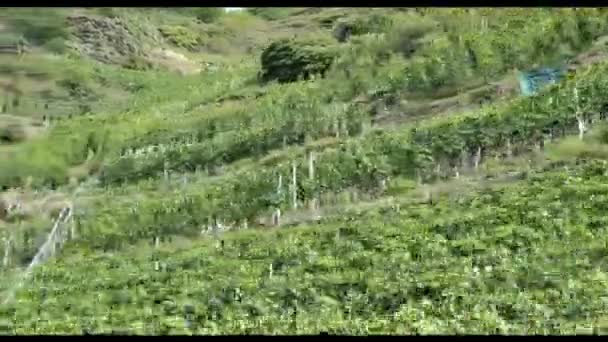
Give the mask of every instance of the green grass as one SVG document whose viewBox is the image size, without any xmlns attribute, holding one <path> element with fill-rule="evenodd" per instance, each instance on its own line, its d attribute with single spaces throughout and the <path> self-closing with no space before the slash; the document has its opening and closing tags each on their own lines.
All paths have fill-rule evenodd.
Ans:
<svg viewBox="0 0 608 342">
<path fill-rule="evenodd" d="M 33 44 L 43 44 L 57 38 L 67 39 L 69 35 L 65 22 L 68 13 L 65 9 L 51 8 L 2 8 L 2 12 L 0 15 L 0 20 L 7 22 L 10 26 L 9 30 L 23 37 L 27 41 Z"/>
</svg>

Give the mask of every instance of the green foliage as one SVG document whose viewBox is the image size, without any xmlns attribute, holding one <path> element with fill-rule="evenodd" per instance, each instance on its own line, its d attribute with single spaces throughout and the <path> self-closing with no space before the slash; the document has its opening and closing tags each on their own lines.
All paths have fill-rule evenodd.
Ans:
<svg viewBox="0 0 608 342">
<path fill-rule="evenodd" d="M 53 73 L 56 86 L 73 98 L 104 109 L 54 124 L 47 134 L 0 150 L 0 187 L 25 185 L 31 175 L 36 189 L 64 184 L 77 167 L 102 163 L 101 184 L 82 185 L 86 194 L 79 198 L 76 225 L 78 236 L 56 260 L 38 270 L 16 295 L 16 301 L 0 308 L 0 331 L 10 333 L 98 333 L 185 334 L 253 333 L 428 334 L 567 334 L 581 331 L 580 322 L 593 326 L 591 332 L 601 332 L 605 318 L 606 273 L 598 265 L 605 263 L 606 229 L 606 129 L 597 123 L 605 120 L 608 63 L 581 70 L 574 78 L 528 98 L 519 98 L 466 113 L 439 117 L 387 131 L 364 131 L 373 115 L 368 106 L 353 100 L 362 95 L 371 102 L 391 97 L 393 101 L 465 85 L 478 78 L 498 79 L 512 67 L 525 67 L 581 51 L 606 30 L 604 13 L 596 10 L 510 9 L 505 12 L 488 9 L 426 9 L 387 17 L 361 16 L 359 35 L 335 51 L 332 44 L 294 40 L 276 42 L 262 54 L 263 74 L 279 83 L 255 84 L 256 63 L 243 60 L 237 67 L 225 62 L 217 72 L 184 77 L 157 70 L 131 70 L 68 59 L 2 62 L 2 70 L 23 69 Z M 251 225 L 274 209 L 289 210 L 293 201 L 287 188 L 295 165 L 297 203 L 300 208 L 325 195 L 356 189 L 373 197 L 385 180 L 392 196 L 417 189 L 418 175 L 425 184 L 455 176 L 457 169 L 470 168 L 477 152 L 483 162 L 530 151 L 545 141 L 578 133 L 576 112 L 595 122 L 592 134 L 550 145 L 549 156 L 568 167 L 550 164 L 553 171 L 528 170 L 524 182 L 493 190 L 456 194 L 455 199 L 433 198 L 433 206 L 403 202 L 390 207 L 376 206 L 362 214 L 348 211 L 315 226 L 272 231 L 228 232 L 221 242 L 199 236 L 207 224 L 217 219 L 236 228 L 245 221 Z M 186 49 L 199 43 L 184 18 L 192 9 L 179 9 L 163 29 Z M 103 88 L 122 88 L 130 94 L 127 102 L 117 105 L 100 94 Z M 25 244 L 18 257 L 25 264 L 35 251 L 35 243 Z M 308 151 L 315 150 L 315 179 L 308 179 Z M 211 177 L 192 171 L 225 167 L 226 173 Z M 35 222 L 21 226 L 38 239 L 42 229 Z M 300 83 L 294 80 L 326 71 L 325 78 Z M 12 285 L 3 272 L 0 276 L 0 292 Z M 177 252 L 172 246 L 185 237 L 190 245 Z M 163 242 L 158 250 L 146 247 L 158 236 Z M 142 9 L 144 14 L 163 16 L 162 10 Z M 195 24 L 210 30 L 222 24 L 228 16 L 212 25 Z M 167 181 L 160 176 L 165 169 L 171 173 Z M 324 17 L 328 23 L 341 13 Z M 484 97 L 479 89 L 469 96 Z M 285 188 L 277 192 L 279 178 Z"/>
<path fill-rule="evenodd" d="M 33 258 L 37 252 L 39 247 L 43 244 L 48 235 L 50 227 L 52 227 L 52 222 L 47 219 L 36 219 L 32 220 L 22 220 L 12 224 L 7 225 L 6 230 L 2 232 L 2 238 L 7 238 L 10 233 L 12 238 L 11 261 L 14 266 L 21 267 L 27 266 Z M 0 247 L 0 252 L 3 256 L 5 252 L 5 246 L 3 243 Z"/>
<path fill-rule="evenodd" d="M 124 64 L 123 66 L 128 69 L 143 71 L 149 70 L 154 68 L 154 64 L 145 58 L 141 56 L 137 55 L 131 55 Z"/>
<path fill-rule="evenodd" d="M 32 158 L 26 163 L 9 164 L 0 162 L 0 187 L 20 186 L 30 176 L 43 177 L 34 184 L 49 184 L 51 180 L 65 182 L 68 178 L 66 174 L 58 179 L 49 168 L 49 179 L 44 174 L 45 164 L 52 160 L 54 164 L 63 165 L 62 169 L 66 171 L 72 166 L 80 165 L 87 158 L 86 144 L 92 131 L 101 131 L 100 127 L 112 127 L 108 148 L 104 153 L 119 151 L 126 140 L 148 130 L 156 130 L 167 127 L 165 117 L 148 114 L 158 112 L 174 117 L 178 123 L 185 106 L 190 105 L 197 107 L 199 103 L 213 102 L 220 96 L 236 89 L 255 76 L 254 65 L 245 63 L 241 68 L 220 73 L 211 73 L 202 75 L 184 76 L 162 71 L 150 70 L 145 72 L 133 71 L 115 66 L 105 66 L 86 63 L 82 60 L 74 61 L 68 58 L 56 60 L 50 63 L 46 59 L 29 61 L 25 56 L 24 61 L 31 72 L 48 72 L 57 77 L 63 87 L 77 95 L 87 94 L 84 90 L 93 90 L 95 95 L 107 87 L 120 88 L 138 95 L 132 97 L 121 103 L 116 99 L 102 99 L 96 108 L 103 110 L 90 116 L 74 117 L 70 120 L 56 122 L 49 134 L 39 139 L 28 141 L 16 153 L 27 153 L 27 148 L 42 149 L 46 151 L 43 159 Z M 85 96 L 88 104 L 95 104 L 96 97 Z M 37 170 L 30 173 L 30 168 Z"/>
<path fill-rule="evenodd" d="M 201 21 L 205 23 L 212 23 L 218 20 L 224 13 L 225 12 L 223 8 L 219 7 L 200 7 L 202 8 L 197 8 L 193 10 L 197 18 Z"/>
<path fill-rule="evenodd" d="M 166 25 L 159 28 L 160 31 L 163 35 L 166 38 L 173 44 L 180 47 L 188 49 L 193 49 L 197 47 L 201 44 L 201 36 L 186 27 L 182 26 L 174 26 Z"/>
<path fill-rule="evenodd" d="M 146 79 L 146 99 L 140 93 L 131 103 L 139 107 L 148 102 L 156 113 L 167 100 L 164 118 L 150 114 L 145 110 L 132 110 L 112 118 L 119 118 L 111 122 L 113 132 L 108 153 L 116 154 L 121 151 L 153 144 L 166 144 L 170 135 L 177 147 L 186 140 L 193 140 L 198 147 L 187 148 L 193 151 L 208 143 L 208 139 L 214 139 L 213 148 L 202 148 L 211 152 L 200 153 L 201 159 L 191 163 L 189 153 L 177 158 L 167 158 L 179 162 L 172 165 L 178 170 L 192 170 L 198 163 L 235 161 L 253 151 L 255 155 L 260 155 L 271 149 L 278 148 L 284 136 L 295 137 L 287 143 L 299 143 L 301 134 L 308 134 L 319 139 L 336 133 L 326 127 L 333 125 L 330 120 L 346 122 L 351 126 L 341 136 L 357 134 L 358 126 L 367 115 L 355 114 L 361 118 L 350 122 L 344 111 L 336 117 L 331 106 L 324 107 L 323 103 L 347 103 L 361 94 L 374 98 L 397 96 L 404 90 L 417 91 L 434 86 L 457 87 L 476 78 L 477 71 L 463 66 L 470 62 L 468 58 L 452 45 L 455 38 L 439 37 L 433 44 L 417 49 L 413 59 L 407 60 L 391 55 L 385 47 L 391 36 L 390 31 L 383 36 L 363 36 L 342 49 L 336 62 L 323 80 L 316 80 L 310 90 L 304 90 L 300 84 L 294 83 L 292 98 L 273 109 L 283 96 L 281 88 L 266 95 L 270 100 L 265 104 L 253 99 L 246 100 L 246 106 L 258 108 L 250 113 L 281 112 L 272 124 L 263 116 L 241 115 L 239 111 L 218 111 L 218 118 L 206 119 L 207 109 L 204 113 L 190 110 L 207 101 L 214 101 L 215 93 L 225 95 L 227 86 L 234 90 L 251 78 L 250 71 L 221 72 L 203 80 L 178 80 L 173 76 L 150 71 L 147 79 L 145 73 L 131 74 L 122 82 L 125 89 L 140 89 L 141 79 Z M 93 122 L 84 121 L 70 124 L 70 130 L 60 134 L 52 134 L 43 144 L 58 146 L 55 151 L 72 146 L 71 139 L 84 143 L 86 136 L 79 138 L 79 132 L 89 125 L 106 124 L 106 119 L 92 118 Z M 319 99 L 319 105 L 315 104 L 311 107 L 326 113 L 326 118 L 312 125 L 302 125 L 303 118 L 293 119 L 294 108 L 305 108 L 312 98 Z M 313 60 L 308 51 L 328 51 L 334 48 L 317 43 L 298 45 L 285 50 L 296 56 L 296 61 Z M 272 62 L 290 78 L 295 78 L 294 59 L 274 55 Z M 547 17 L 552 11 L 538 11 L 526 26 L 520 23 L 515 26 L 517 15 L 510 16 L 508 23 L 516 31 L 525 26 L 532 32 L 539 18 Z M 600 19 L 592 9 L 581 20 L 592 23 L 585 30 L 597 35 Z M 225 132 L 214 133 L 213 125 L 220 124 L 219 130 L 242 130 L 240 119 L 248 129 L 250 123 L 260 122 L 243 133 L 243 140 L 238 134 Z M 105 72 L 95 72 L 96 77 L 107 79 L 113 78 L 122 79 L 127 77 Z M 437 13 L 446 13 L 437 10 L 428 22 L 448 23 L 447 19 L 441 18 Z M 470 14 L 455 17 L 463 23 L 475 22 Z M 153 171 L 146 165 L 142 176 L 156 174 L 159 170 Z M 477 32 L 479 28 L 476 23 L 472 28 L 460 27 L 467 32 Z M 307 68 L 312 74 L 321 64 L 313 64 Z M 81 160 L 70 157 L 68 164 L 72 166 Z M 485 35 L 497 34 L 493 25 Z M 493 69 L 480 61 L 478 68 Z M 152 89 L 161 89 L 160 84 L 164 84 L 162 95 Z M 569 11 L 555 13 L 567 17 Z M 156 168 L 163 163 L 149 162 Z M 196 83 L 194 92 L 186 90 Z M 60 155 L 75 155 L 64 150 Z M 424 20 L 412 15 L 419 23 Z M 513 55 L 508 55 L 509 61 L 514 60 Z M 132 175 L 128 179 L 142 179 Z M 121 174 L 132 174 L 125 169 Z M 397 21 L 394 26 L 405 21 Z"/>
<path fill-rule="evenodd" d="M 18 33 L 14 32 L 10 32 L 2 31 L 4 32 L 0 32 L 0 44 L 1 44 L 11 45 L 19 43 L 20 40 L 22 40 L 22 36 Z"/>
<path fill-rule="evenodd" d="M 383 33 L 389 30 L 389 28 L 394 24 L 392 18 L 378 14 L 371 14 L 371 15 L 348 20 L 344 20 L 337 22 L 334 28 L 334 35 L 338 41 L 343 42 L 347 40 L 352 35 L 360 35 L 376 33 Z"/>
<path fill-rule="evenodd" d="M 434 31 L 436 27 L 436 23 L 429 19 L 424 17 L 420 17 L 412 15 L 400 15 L 394 19 L 392 25 L 386 34 L 386 43 L 389 50 L 401 54 L 406 57 L 410 57 L 412 55 L 423 45 L 421 39 L 426 35 Z"/>
<path fill-rule="evenodd" d="M 441 201 L 434 206 L 418 206 L 399 211 L 383 208 L 360 215 L 348 215 L 336 222 L 284 231 L 262 232 L 242 232 L 225 235 L 221 241 L 209 239 L 183 250 L 166 249 L 132 252 L 115 255 L 66 251 L 64 259 L 42 267 L 16 296 L 18 302 L 4 306 L 0 313 L 8 333 L 106 333 L 121 327 L 134 334 L 223 334 L 227 333 L 282 334 L 317 334 L 321 332 L 362 335 L 371 333 L 404 334 L 572 334 L 583 321 L 597 332 L 606 316 L 601 298 L 606 290 L 606 273 L 599 265 L 605 261 L 606 230 L 602 213 L 607 203 L 605 163 L 596 162 L 574 168 L 541 174 L 520 185 L 505 190 L 477 192 L 453 201 Z"/>
<path fill-rule="evenodd" d="M 264 82 L 275 80 L 282 83 L 289 82 L 293 82 L 302 79 L 309 79 L 311 76 L 319 74 L 324 75 L 331 65 L 336 55 L 335 51 L 332 47 L 312 41 L 282 40 L 271 43 L 264 51 L 261 56 L 261 68 L 260 79 Z"/>
<path fill-rule="evenodd" d="M 597 96 L 605 86 L 602 76 L 607 65 L 601 64 L 559 87 L 553 87 L 534 97 L 518 99 L 498 107 L 489 107 L 477 112 L 428 121 L 412 130 L 408 128 L 392 132 L 382 132 L 347 141 L 337 149 L 328 149 L 317 155 L 315 165 L 317 175 L 314 182 L 305 181 L 307 168 L 304 156 L 298 153 L 291 158 L 296 163 L 303 193 L 299 194 L 298 201 L 306 202 L 318 194 L 356 187 L 368 190 L 374 189 L 389 175 L 413 178 L 421 174 L 426 182 L 452 176 L 453 166 L 462 167 L 463 154 L 469 158 L 478 150 L 483 151 L 483 159 L 506 154 L 509 143 L 514 151 L 526 151 L 550 134 L 555 137 L 577 132 L 573 98 L 567 95 L 572 93 L 575 86 L 581 87 L 581 96 L 586 99 L 582 108 L 591 113 L 597 113 L 606 104 Z M 217 180 L 214 184 L 192 194 L 180 193 L 155 203 L 149 202 L 150 207 L 135 214 L 128 212 L 123 218 L 118 214 L 118 208 L 111 209 L 112 215 L 106 219 L 116 222 L 112 226 L 121 227 L 132 221 L 143 222 L 149 211 L 158 213 L 135 234 L 124 238 L 123 242 L 153 233 L 154 229 L 167 229 L 175 235 L 189 226 L 194 227 L 212 216 L 220 217 L 229 222 L 237 222 L 247 218 L 251 223 L 253 217 L 274 207 L 289 208 L 291 199 L 286 195 L 277 202 L 267 202 L 268 196 L 276 191 L 276 176 L 281 173 L 284 179 L 289 179 L 292 163 L 287 159 L 271 168 L 238 172 Z M 160 173 L 168 160 L 170 168 L 218 160 L 209 158 L 218 152 L 215 158 L 225 158 L 230 155 L 216 145 L 209 145 L 203 154 L 202 143 L 198 148 L 176 150 L 161 157 L 123 160 L 107 169 L 108 174 L 104 175 L 104 182 L 119 182 L 123 180 L 147 178 Z M 244 136 L 251 147 L 240 154 L 241 144 L 229 149 L 238 156 L 256 151 L 256 146 L 265 150 L 264 144 L 273 142 L 266 138 L 250 139 L 245 135 L 227 135 L 238 141 L 238 136 Z M 160 224 L 162 216 L 170 222 L 191 222 L 180 226 Z M 347 121 L 355 125 L 366 116 L 354 116 Z M 101 235 L 95 235 L 95 241 L 88 241 L 89 245 L 102 242 Z M 273 131 L 261 129 L 260 133 Z M 275 135 L 277 144 L 280 135 Z M 586 156 L 599 156 L 592 153 Z M 443 166 L 437 171 L 437 165 Z"/>
<path fill-rule="evenodd" d="M 413 93 L 431 94 L 441 88 L 457 88 L 478 78 L 487 80 L 499 77 L 515 68 L 522 70 L 538 64 L 542 65 L 562 62 L 576 52 L 588 47 L 593 39 L 607 32 L 605 13 L 590 9 L 583 12 L 574 12 L 558 9 L 533 11 L 524 16 L 521 9 L 509 9 L 506 16 L 504 11 L 483 10 L 438 10 L 430 9 L 426 15 L 411 13 L 400 13 L 395 15 L 391 25 L 386 26 L 385 33 L 374 38 L 383 43 L 376 46 L 376 64 L 381 63 L 387 53 L 392 52 L 411 58 L 404 73 L 406 77 L 398 90 Z M 354 64 L 359 57 L 355 54 L 349 64 Z"/>
<path fill-rule="evenodd" d="M 57 38 L 67 39 L 69 35 L 65 20 L 65 12 L 55 8 L 38 8 L 18 9 L 15 8 L 11 9 L 2 9 L 3 14 L 11 25 L 11 29 L 15 30 L 21 33 L 27 41 L 36 44 L 43 44 Z"/>
<path fill-rule="evenodd" d="M 60 37 L 55 37 L 44 44 L 44 47 L 48 50 L 54 53 L 59 54 L 65 54 L 68 50 L 65 39 Z"/>
</svg>

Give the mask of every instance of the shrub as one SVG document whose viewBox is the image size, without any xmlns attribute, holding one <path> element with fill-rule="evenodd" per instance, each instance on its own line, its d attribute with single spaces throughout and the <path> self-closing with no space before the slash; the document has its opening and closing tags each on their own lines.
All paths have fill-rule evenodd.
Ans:
<svg viewBox="0 0 608 342">
<path fill-rule="evenodd" d="M 0 127 L 0 143 L 15 143 L 23 141 L 26 139 L 26 134 L 22 125 L 16 124 L 12 124 L 4 127 Z"/>
<path fill-rule="evenodd" d="M 202 8 L 197 8 L 195 11 L 196 17 L 201 21 L 205 23 L 212 23 L 214 22 L 221 17 L 224 13 L 224 9 L 219 7 L 206 7 Z"/>
<path fill-rule="evenodd" d="M 286 39 L 274 42 L 264 50 L 261 56 L 261 60 L 262 68 L 260 76 L 261 81 L 265 82 L 275 80 L 282 83 L 295 81 L 299 79 L 307 79 L 311 76 L 317 74 L 324 76 L 334 60 L 335 52 L 329 47 L 321 44 L 317 45 L 313 42 L 289 40 Z"/>
<path fill-rule="evenodd" d="M 411 16 L 404 16 L 404 18 L 395 22 L 386 36 L 388 47 L 391 51 L 402 54 L 407 58 L 414 54 L 420 45 L 420 40 L 428 33 L 433 32 L 435 25 L 431 20 L 423 20 L 410 15 Z"/>
<path fill-rule="evenodd" d="M 55 37 L 50 40 L 44 44 L 44 47 L 49 51 L 58 54 L 63 54 L 68 51 L 65 39 L 60 37 Z"/>
<path fill-rule="evenodd" d="M 341 42 L 345 42 L 352 35 L 362 35 L 372 33 L 382 33 L 388 31 L 393 24 L 392 19 L 382 15 L 375 14 L 368 17 L 355 19 L 351 21 L 341 21 L 336 24 L 334 28 L 334 37 Z"/>
<path fill-rule="evenodd" d="M 131 55 L 123 66 L 124 67 L 128 69 L 135 70 L 143 71 L 150 70 L 154 69 L 154 66 L 151 62 L 145 58 L 141 56 L 135 55 Z"/>
<path fill-rule="evenodd" d="M 171 43 L 179 47 L 180 47 L 192 50 L 201 44 L 201 37 L 196 33 L 183 26 L 175 25 L 177 26 L 166 25 L 159 28 L 159 30 L 163 36 Z"/>
</svg>

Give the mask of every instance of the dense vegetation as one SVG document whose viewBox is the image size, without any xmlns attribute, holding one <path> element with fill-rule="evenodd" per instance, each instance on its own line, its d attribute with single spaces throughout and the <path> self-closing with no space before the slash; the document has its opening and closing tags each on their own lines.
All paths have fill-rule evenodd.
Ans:
<svg viewBox="0 0 608 342">
<path fill-rule="evenodd" d="M 42 214 L 45 200 L 27 210 L 5 206 L 0 196 L 0 252 L 6 261 L 0 272 L 0 331 L 8 333 L 121 333 L 152 334 L 201 333 L 396 333 L 504 333 L 508 334 L 606 332 L 604 218 L 606 170 L 607 62 L 585 63 L 567 79 L 530 97 L 502 96 L 491 84 L 506 84 L 516 71 L 543 65 L 563 66 L 584 53 L 602 57 L 607 52 L 600 39 L 608 33 L 607 12 L 597 9 L 415 9 L 257 8 L 226 14 L 220 8 L 118 9 L 10 9 L 11 18 L 0 16 L 0 40 L 23 40 L 34 49 L 18 59 L 0 56 L 0 81 L 19 80 L 21 104 L 0 119 L 0 135 L 10 137 L 0 144 L 0 188 L 42 197 L 70 193 L 75 210 L 70 240 L 54 259 L 34 270 L 31 281 L 17 281 L 47 235 L 53 216 Z M 91 36 L 99 37 L 130 63 L 115 63 L 107 56 L 99 56 Z M 432 187 L 448 187 L 456 180 L 472 183 L 467 190 L 448 190 L 449 196 L 430 195 Z M 254 227 L 280 224 L 280 212 L 293 227 L 265 232 Z M 401 124 L 379 125 L 377 118 L 417 118 Z M 482 190 L 486 178 L 506 179 L 504 186 Z M 454 98 L 460 99 L 446 111 L 431 110 Z M 102 35 L 103 31 L 115 31 L 116 40 Z M 515 169 L 515 178 L 505 173 L 506 168 Z M 492 103 L 478 105 L 481 96 Z"/>
<path fill-rule="evenodd" d="M 602 64 L 559 86 L 551 88 L 537 96 L 519 99 L 499 106 L 486 108 L 479 112 L 452 116 L 445 119 L 431 121 L 414 129 L 408 128 L 393 132 L 380 132 L 358 139 L 347 140 L 337 148 L 324 150 L 316 156 L 314 181 L 307 179 L 308 163 L 302 153 L 271 167 L 228 174 L 207 187 L 190 192 L 182 190 L 155 200 L 144 199 L 135 209 L 107 206 L 107 215 L 99 215 L 91 226 L 85 225 L 86 229 L 94 229 L 95 233 L 90 235 L 92 245 L 104 244 L 103 231 L 107 231 L 113 242 L 121 244 L 133 239 L 157 235 L 161 232 L 168 234 L 187 231 L 190 226 L 190 234 L 196 233 L 201 225 L 214 216 L 230 222 L 238 222 L 244 219 L 251 221 L 255 215 L 275 207 L 288 208 L 293 204 L 288 189 L 276 197 L 277 180 L 279 175 L 289 179 L 295 161 L 299 189 L 297 201 L 306 202 L 325 192 L 343 190 L 354 186 L 370 190 L 378 187 L 381 181 L 390 176 L 405 176 L 414 179 L 419 175 L 426 181 L 454 175 L 454 168 L 464 170 L 471 168 L 476 154 L 482 159 L 511 154 L 529 150 L 549 139 L 556 139 L 564 134 L 578 132 L 576 115 L 577 107 L 575 96 L 571 96 L 575 85 L 580 89 L 580 110 L 586 113 L 599 113 L 605 110 L 605 103 L 600 94 L 607 84 L 602 75 L 607 65 Z M 131 222 L 141 223 L 126 232 L 120 228 Z M 122 158 L 116 167 L 123 171 L 129 166 Z M 186 158 L 188 149 L 173 155 L 177 158 Z M 158 172 L 163 167 L 162 160 L 157 160 Z M 107 230 L 113 226 L 120 231 Z M 146 161 L 155 160 L 147 156 Z"/>
<path fill-rule="evenodd" d="M 357 216 L 348 216 L 320 227 L 304 227 L 286 231 L 227 234 L 221 241 L 212 239 L 183 251 L 162 250 L 113 256 L 82 255 L 80 250 L 67 251 L 63 260 L 45 266 L 36 273 L 35 280 L 18 293 L 19 304 L 2 308 L 5 329 L 22 333 L 54 333 L 111 332 L 159 334 L 174 333 L 316 333 L 324 331 L 343 334 L 396 333 L 509 333 L 513 334 L 572 333 L 578 328 L 605 320 L 606 304 L 601 298 L 606 289 L 606 274 L 603 265 L 607 259 L 605 221 L 601 213 L 607 202 L 605 162 L 591 162 L 582 166 L 538 174 L 523 183 L 501 191 L 488 190 L 463 196 L 455 201 L 441 201 L 434 206 L 387 208 Z M 86 265 L 74 260 L 89 259 Z"/>
<path fill-rule="evenodd" d="M 335 67 L 331 79 L 310 85 L 299 84 L 288 87 L 290 96 L 284 96 L 285 88 L 271 88 L 260 102 L 253 98 L 234 110 L 223 108 L 217 118 L 230 126 L 218 122 L 217 128 L 231 131 L 216 137 L 216 119 L 208 125 L 210 119 L 189 111 L 202 103 L 212 102 L 222 94 L 242 88 L 254 77 L 255 71 L 252 66 L 246 64 L 228 74 L 212 74 L 201 79 L 190 76 L 188 82 L 178 81 L 173 77 L 154 77 L 155 87 L 139 92 L 127 115 L 99 116 L 58 125 L 51 136 L 38 144 L 27 145 L 28 151 L 47 145 L 66 147 L 65 138 L 80 151 L 47 151 L 43 160 L 31 159 L 11 163 L 11 169 L 3 169 L 4 179 L 0 181 L 1 186 L 16 186 L 23 182 L 28 173 L 47 185 L 49 180 L 60 184 L 67 181 L 67 168 L 81 163 L 86 157 L 86 149 L 82 148 L 93 134 L 89 128 L 89 119 L 99 123 L 111 122 L 111 134 L 107 139 L 108 148 L 104 153 L 136 147 L 130 142 L 135 136 L 154 135 L 148 140 L 164 142 L 164 132 L 181 137 L 177 140 L 194 140 L 199 144 L 207 145 L 210 139 L 223 141 L 218 148 L 225 150 L 228 160 L 239 159 L 242 147 L 230 135 L 243 134 L 242 130 L 236 130 L 234 126 L 254 124 L 240 141 L 248 145 L 260 144 L 260 150 L 277 146 L 277 141 L 283 141 L 283 136 L 296 137 L 300 134 L 327 134 L 329 122 L 339 119 L 349 123 L 350 110 L 336 113 L 336 106 L 327 105 L 325 110 L 314 106 L 351 100 L 362 93 L 373 96 L 404 91 L 427 91 L 445 86 L 458 87 L 471 82 L 471 77 L 495 77 L 513 67 L 521 67 L 559 56 L 560 52 L 539 47 L 543 39 L 548 39 L 543 44 L 576 51 L 588 45 L 591 39 L 605 31 L 599 17 L 557 10 L 551 12 L 539 11 L 524 25 L 515 26 L 514 21 L 521 17 L 496 15 L 496 19 L 507 20 L 503 25 L 491 30 L 480 38 L 479 28 L 475 25 L 467 31 L 472 42 L 493 44 L 506 41 L 504 36 L 487 36 L 493 32 L 505 35 L 504 30 L 513 26 L 508 32 L 513 42 L 505 46 L 471 47 L 476 59 L 485 62 L 473 67 L 460 57 L 448 56 L 438 58 L 438 53 L 452 53 L 463 50 L 451 45 L 439 46 L 443 39 L 434 39 L 407 61 L 396 55 L 381 63 L 387 57 L 374 51 L 387 51 L 385 45 L 391 43 L 391 35 L 402 35 L 399 25 L 375 46 L 370 47 L 366 39 L 361 43 L 353 42 L 352 53 L 346 53 Z M 165 99 L 172 99 L 176 113 L 161 117 L 146 114 Z M 247 118 L 237 119 L 225 111 L 239 114 L 255 105 L 264 113 L 270 112 L 285 118 L 267 122 L 268 115 L 254 115 L 248 110 Z M 314 121 L 304 113 L 295 117 L 291 114 L 304 108 L 324 119 L 317 124 L 311 125 L 301 121 Z M 57 166 L 48 170 L 48 175 L 31 173 L 40 164 Z M 469 39 L 463 33 L 451 39 L 444 42 L 451 44 Z M 195 117 L 187 122 L 182 116 L 174 117 L 185 108 L 187 117 Z M 536 39 L 531 33 L 548 30 L 555 35 L 544 33 Z M 542 49 L 542 54 L 532 51 L 520 51 L 516 45 L 528 49 Z M 470 66 L 474 72 L 470 77 L 455 72 L 465 72 Z M 64 137 L 65 130 L 81 132 Z M 561 37 L 566 34 L 576 34 L 575 38 Z M 484 48 L 490 56 L 481 56 Z M 273 133 L 261 133 L 261 127 Z M 444 70 L 442 74 L 428 74 L 429 70 L 435 73 Z M 443 60 L 461 64 L 444 64 Z M 137 130 L 132 125 L 138 121 Z M 165 89 L 161 95 L 157 89 Z M 551 44 L 554 40 L 561 44 Z M 180 129 L 190 127 L 185 131 Z"/>
</svg>

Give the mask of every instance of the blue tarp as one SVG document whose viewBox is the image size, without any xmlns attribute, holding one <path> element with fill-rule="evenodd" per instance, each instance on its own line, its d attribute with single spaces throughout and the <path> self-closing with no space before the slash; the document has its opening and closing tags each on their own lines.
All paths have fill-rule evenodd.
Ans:
<svg viewBox="0 0 608 342">
<path fill-rule="evenodd" d="M 543 68 L 525 72 L 521 72 L 519 75 L 520 88 L 522 95 L 527 96 L 535 94 L 538 90 L 544 86 L 551 84 L 557 83 L 564 77 L 565 73 L 565 69 L 555 68 Z"/>
</svg>

